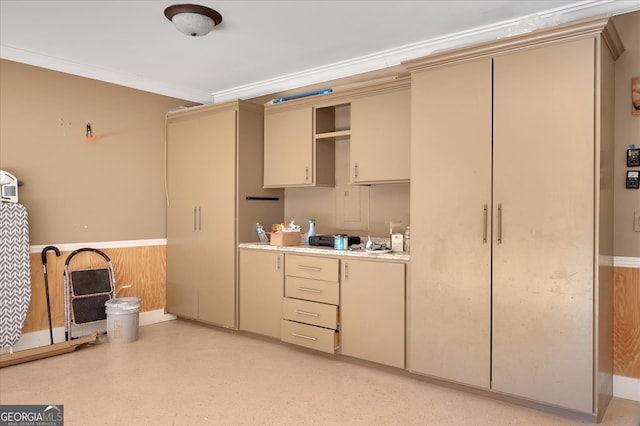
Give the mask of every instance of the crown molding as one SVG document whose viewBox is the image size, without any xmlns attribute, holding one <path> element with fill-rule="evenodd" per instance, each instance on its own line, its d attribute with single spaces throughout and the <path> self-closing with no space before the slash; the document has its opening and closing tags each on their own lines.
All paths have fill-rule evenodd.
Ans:
<svg viewBox="0 0 640 426">
<path fill-rule="evenodd" d="M 212 93 L 201 92 L 184 86 L 173 86 L 157 81 L 152 81 L 130 74 L 92 67 L 86 65 L 20 49 L 0 43 L 0 58 L 84 77 L 171 97 L 204 104 L 219 103 L 240 99 L 248 99 L 284 91 L 399 65 L 403 62 L 441 51 L 448 50 L 519 34 L 541 28 L 604 15 L 616 15 L 640 10 L 640 3 L 636 0 L 590 0 L 519 18 L 398 47 L 351 59 L 270 79 L 235 87 Z"/>
</svg>

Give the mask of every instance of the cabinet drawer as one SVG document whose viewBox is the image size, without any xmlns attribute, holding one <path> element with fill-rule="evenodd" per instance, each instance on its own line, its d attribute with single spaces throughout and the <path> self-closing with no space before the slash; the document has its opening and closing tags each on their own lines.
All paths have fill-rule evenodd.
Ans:
<svg viewBox="0 0 640 426">
<path fill-rule="evenodd" d="M 320 280 L 337 282 L 339 279 L 339 259 L 317 257 L 287 254 L 285 264 L 285 275 Z"/>
<path fill-rule="evenodd" d="M 285 296 L 293 298 L 302 299 L 318 302 L 339 305 L 339 286 L 338 282 L 314 280 L 296 277 L 285 277 Z"/>
<path fill-rule="evenodd" d="M 328 328 L 337 329 L 339 321 L 339 310 L 337 306 L 295 299 L 283 298 L 283 318 L 286 319 L 309 324 Z"/>
<path fill-rule="evenodd" d="M 334 353 L 339 346 L 339 333 L 334 330 L 290 321 L 282 319 L 281 341 L 294 344 L 321 351 L 329 353 Z"/>
</svg>

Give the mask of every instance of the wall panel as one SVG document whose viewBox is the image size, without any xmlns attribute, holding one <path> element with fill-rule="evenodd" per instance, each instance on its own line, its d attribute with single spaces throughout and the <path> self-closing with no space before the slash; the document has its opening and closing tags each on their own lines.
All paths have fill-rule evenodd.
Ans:
<svg viewBox="0 0 640 426">
<path fill-rule="evenodd" d="M 640 268 L 614 267 L 614 374 L 627 377 L 640 378 Z"/>
<path fill-rule="evenodd" d="M 132 288 L 122 290 L 118 293 L 118 297 L 141 297 L 141 312 L 165 308 L 166 278 L 166 246 L 162 245 L 135 247 L 100 249 L 111 259 L 114 268 L 116 287 L 118 289 L 125 285 L 131 284 Z M 26 333 L 48 329 L 48 323 L 43 268 L 41 253 L 32 253 L 30 257 L 32 294 L 30 305 L 22 332 Z M 61 257 L 56 257 L 54 251 L 49 251 L 47 257 L 47 270 L 52 316 L 52 324 L 54 328 L 64 326 L 64 280 L 63 275 L 65 262 L 71 251 L 61 252 Z M 96 253 L 80 253 L 73 257 L 70 263 L 70 270 L 82 269 L 88 267 L 105 267 L 105 261 Z"/>
</svg>

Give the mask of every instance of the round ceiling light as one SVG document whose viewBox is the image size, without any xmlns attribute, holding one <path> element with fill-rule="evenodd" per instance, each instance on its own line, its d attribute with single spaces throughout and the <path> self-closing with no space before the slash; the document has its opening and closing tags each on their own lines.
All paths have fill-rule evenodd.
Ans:
<svg viewBox="0 0 640 426">
<path fill-rule="evenodd" d="M 167 7 L 164 12 L 165 17 L 173 22 L 177 29 L 183 33 L 190 36 L 203 36 L 209 33 L 214 27 L 222 22 L 222 16 L 219 12 L 204 6 L 192 4 L 181 4 Z"/>
</svg>

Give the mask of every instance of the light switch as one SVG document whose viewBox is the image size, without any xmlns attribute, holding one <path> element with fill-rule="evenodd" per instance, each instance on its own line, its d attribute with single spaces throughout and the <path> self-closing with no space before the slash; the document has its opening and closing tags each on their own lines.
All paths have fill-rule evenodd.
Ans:
<svg viewBox="0 0 640 426">
<path fill-rule="evenodd" d="M 634 226 L 633 228 L 634 232 L 640 232 L 640 211 L 634 211 Z"/>
</svg>

